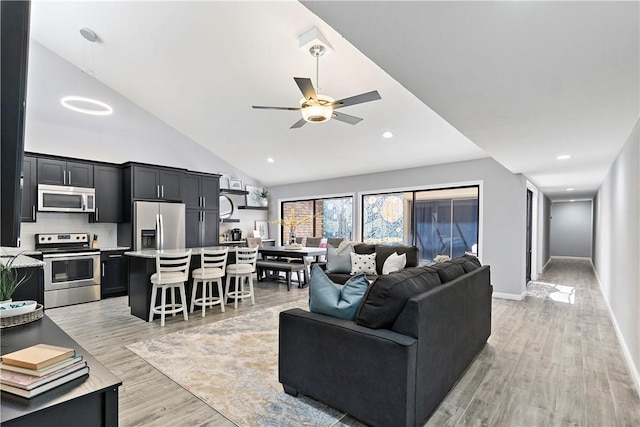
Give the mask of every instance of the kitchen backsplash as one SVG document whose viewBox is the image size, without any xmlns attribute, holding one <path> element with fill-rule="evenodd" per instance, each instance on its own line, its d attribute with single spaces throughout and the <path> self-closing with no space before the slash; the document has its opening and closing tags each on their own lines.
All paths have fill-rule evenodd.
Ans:
<svg viewBox="0 0 640 427">
<path fill-rule="evenodd" d="M 22 223 L 20 236 L 21 238 L 21 248 L 28 249 L 34 249 L 35 243 L 35 239 L 34 235 L 38 233 L 90 233 L 91 240 L 94 234 L 98 236 L 99 247 L 117 247 L 117 225 L 110 223 L 88 223 L 88 214 L 77 213 L 69 213 L 37 212 L 37 223 Z"/>
</svg>

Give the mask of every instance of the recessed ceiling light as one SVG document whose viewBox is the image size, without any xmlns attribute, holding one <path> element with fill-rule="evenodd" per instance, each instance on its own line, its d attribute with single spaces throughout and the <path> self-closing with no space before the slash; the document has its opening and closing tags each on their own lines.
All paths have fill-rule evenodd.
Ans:
<svg viewBox="0 0 640 427">
<path fill-rule="evenodd" d="M 272 157 L 268 157 L 270 158 L 267 158 L 267 162 L 272 163 L 276 162 L 275 161 Z"/>
<path fill-rule="evenodd" d="M 574 188 L 567 188 L 566 191 L 574 191 Z"/>
<path fill-rule="evenodd" d="M 393 137 L 393 133 L 389 131 L 386 131 L 382 133 L 382 136 L 387 139 L 389 139 Z"/>
<path fill-rule="evenodd" d="M 566 154 L 565 155 L 561 155 L 557 156 L 557 159 L 560 160 L 565 160 L 571 158 L 571 156 Z"/>
</svg>

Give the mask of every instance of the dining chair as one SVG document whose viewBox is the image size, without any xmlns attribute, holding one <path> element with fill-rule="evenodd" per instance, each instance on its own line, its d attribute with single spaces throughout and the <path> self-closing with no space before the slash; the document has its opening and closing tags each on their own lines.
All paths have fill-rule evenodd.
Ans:
<svg viewBox="0 0 640 427">
<path fill-rule="evenodd" d="M 225 310 L 222 279 L 225 275 L 226 266 L 228 255 L 228 246 L 221 249 L 202 249 L 201 256 L 201 267 L 192 271 L 193 285 L 191 295 L 191 300 L 190 313 L 193 313 L 195 306 L 201 306 L 202 314 L 204 318 L 206 307 L 212 307 L 219 304 L 223 313 Z M 217 283 L 218 293 L 216 297 L 213 293 L 213 283 Z M 200 284 L 202 284 L 201 298 L 197 298 L 197 292 Z"/>
<path fill-rule="evenodd" d="M 251 248 L 256 247 L 260 248 L 263 246 L 261 237 L 246 237 L 247 247 Z"/>
<path fill-rule="evenodd" d="M 185 252 L 167 253 L 156 254 L 156 272 L 152 274 L 150 280 L 152 284 L 152 293 L 150 303 L 149 322 L 153 322 L 154 314 L 160 314 L 161 318 L 161 326 L 164 326 L 166 313 L 174 316 L 181 311 L 185 321 L 188 320 L 187 307 L 187 301 L 184 283 L 188 280 L 190 262 L 192 253 L 191 249 Z M 159 288 L 161 291 L 161 303 L 156 306 L 157 292 Z M 171 302 L 167 304 L 167 291 L 171 290 Z M 177 302 L 175 292 L 178 288 L 180 295 L 180 303 Z"/>
<path fill-rule="evenodd" d="M 252 248 L 246 247 L 236 247 L 235 252 L 236 259 L 235 263 L 227 265 L 226 271 L 227 275 L 225 290 L 225 305 L 230 297 L 234 299 L 234 308 L 237 308 L 238 300 L 250 297 L 253 306 L 255 302 L 253 284 L 253 274 L 256 270 L 256 261 L 259 248 L 257 246 Z M 235 286 L 233 291 L 229 290 L 232 277 L 235 279 Z M 248 292 L 243 288 L 246 280 L 249 286 Z"/>
<path fill-rule="evenodd" d="M 320 247 L 320 244 L 322 240 L 322 237 L 307 237 L 306 240 L 305 246 L 308 247 Z"/>
</svg>

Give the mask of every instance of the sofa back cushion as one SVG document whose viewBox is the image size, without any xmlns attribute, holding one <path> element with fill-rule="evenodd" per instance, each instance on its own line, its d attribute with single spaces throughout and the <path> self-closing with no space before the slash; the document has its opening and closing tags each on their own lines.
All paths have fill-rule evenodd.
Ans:
<svg viewBox="0 0 640 427">
<path fill-rule="evenodd" d="M 375 245 L 374 252 L 377 252 L 376 261 L 376 269 L 378 274 L 382 274 L 384 263 L 389 256 L 395 252 L 399 255 L 406 254 L 406 263 L 405 268 L 410 267 L 417 267 L 419 263 L 418 256 L 418 250 L 416 246 L 405 246 L 399 245 L 395 246 L 379 245 Z"/>
<path fill-rule="evenodd" d="M 413 267 L 379 277 L 370 285 L 357 312 L 356 323 L 363 326 L 375 329 L 390 329 L 409 298 L 432 289 L 440 285 L 441 281 L 437 272 L 428 267 Z"/>
<path fill-rule="evenodd" d="M 465 271 L 461 264 L 454 260 L 450 260 L 441 263 L 437 263 L 430 266 L 433 270 L 437 271 L 438 274 L 442 283 L 445 283 L 453 280 L 465 274 Z"/>
<path fill-rule="evenodd" d="M 360 254 L 369 254 L 376 253 L 376 270 L 378 275 L 382 274 L 384 263 L 391 254 L 396 253 L 399 255 L 406 254 L 406 263 L 405 267 L 416 267 L 419 265 L 418 252 L 418 248 L 415 246 L 408 246 L 398 245 L 392 246 L 367 244 L 364 243 L 353 246 L 354 252 Z"/>
<path fill-rule="evenodd" d="M 371 254 L 375 252 L 376 252 L 376 245 L 363 243 L 360 243 L 356 245 L 353 245 L 354 252 L 360 254 Z"/>
</svg>

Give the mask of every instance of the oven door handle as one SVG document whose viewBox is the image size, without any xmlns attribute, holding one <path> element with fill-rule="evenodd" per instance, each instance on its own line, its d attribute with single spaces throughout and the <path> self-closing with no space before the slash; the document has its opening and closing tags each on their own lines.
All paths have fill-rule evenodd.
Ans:
<svg viewBox="0 0 640 427">
<path fill-rule="evenodd" d="M 43 254 L 43 259 L 56 258 L 71 258 L 75 259 L 84 258 L 89 258 L 93 256 L 100 255 L 100 252 L 83 252 L 81 253 L 72 253 L 50 254 Z"/>
</svg>

